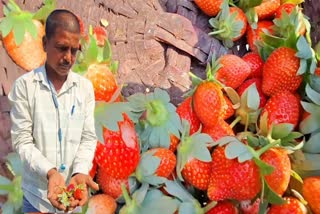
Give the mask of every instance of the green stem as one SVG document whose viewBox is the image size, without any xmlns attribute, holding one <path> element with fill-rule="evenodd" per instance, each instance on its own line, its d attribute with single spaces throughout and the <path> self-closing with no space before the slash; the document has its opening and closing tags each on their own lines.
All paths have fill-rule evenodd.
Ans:
<svg viewBox="0 0 320 214">
<path fill-rule="evenodd" d="M 132 200 L 129 195 L 125 185 L 124 183 L 121 184 L 122 194 L 125 200 L 127 206 L 130 206 L 132 204 Z"/>
<path fill-rule="evenodd" d="M 265 185 L 264 178 L 265 177 L 261 176 L 261 181 L 262 185 L 260 199 L 261 203 L 264 199 L 265 189 Z"/>
<path fill-rule="evenodd" d="M 259 155 L 257 156 L 260 156 L 265 152 L 276 145 L 280 143 L 282 141 L 279 139 L 277 140 L 272 140 L 271 143 L 268 144 L 257 151 L 255 152 Z"/>
<path fill-rule="evenodd" d="M 13 192 L 14 190 L 14 185 L 10 184 L 6 185 L 0 185 L 0 190 L 4 190 L 9 192 Z"/>
<path fill-rule="evenodd" d="M 232 129 L 237 123 L 241 121 L 241 116 L 238 116 L 234 119 L 236 120 L 232 120 L 234 121 L 230 124 L 230 126 Z"/>
<path fill-rule="evenodd" d="M 204 213 L 206 213 L 218 204 L 217 203 L 216 201 L 211 201 L 210 203 L 206 205 L 203 209 Z"/>
<path fill-rule="evenodd" d="M 207 34 L 210 35 L 214 35 L 224 33 L 226 30 L 226 28 L 221 29 L 216 31 L 213 31 Z"/>
</svg>

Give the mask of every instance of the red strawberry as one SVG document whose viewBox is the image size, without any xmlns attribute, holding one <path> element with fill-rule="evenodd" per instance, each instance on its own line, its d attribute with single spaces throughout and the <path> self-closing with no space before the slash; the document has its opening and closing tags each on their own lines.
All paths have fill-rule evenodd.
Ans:
<svg viewBox="0 0 320 214">
<path fill-rule="evenodd" d="M 95 155 L 96 160 L 99 167 L 105 168 L 107 174 L 115 178 L 124 179 L 128 177 L 136 168 L 139 162 L 140 156 L 140 150 L 137 136 L 133 122 L 129 118 L 126 114 L 123 114 L 124 120 L 118 122 L 119 130 L 117 131 L 112 131 L 105 128 L 103 134 L 104 140 L 104 144 L 98 144 Z"/>
<path fill-rule="evenodd" d="M 93 195 L 89 200 L 88 207 L 86 214 L 114 214 L 116 210 L 117 206 L 116 201 L 111 196 L 104 194 Z"/>
<path fill-rule="evenodd" d="M 288 123 L 293 124 L 294 127 L 296 127 L 298 123 L 300 116 L 300 102 L 294 94 L 288 91 L 283 91 L 271 97 L 267 102 L 264 108 L 261 113 L 262 116 L 264 113 L 268 113 L 268 127 L 269 127 L 273 124 Z"/>
<path fill-rule="evenodd" d="M 83 197 L 83 190 L 79 188 L 78 188 L 74 191 L 73 195 L 74 199 L 79 200 L 81 200 Z"/>
<path fill-rule="evenodd" d="M 104 27 L 99 26 L 95 26 L 97 27 L 94 27 L 93 32 L 93 34 L 97 41 L 97 45 L 99 46 L 103 46 L 105 45 L 105 41 L 107 38 L 107 33 Z"/>
<path fill-rule="evenodd" d="M 235 89 L 240 86 L 249 75 L 251 72 L 251 70 L 249 66 L 244 60 L 239 57 L 235 55 L 229 54 L 228 54 L 221 56 L 218 60 L 222 67 L 218 69 L 215 75 L 216 75 L 216 79 L 218 80 L 226 86 L 230 87 L 234 89 Z"/>
<path fill-rule="evenodd" d="M 182 119 L 184 119 L 188 121 L 190 125 L 190 135 L 194 133 L 199 130 L 200 126 L 200 121 L 195 112 L 193 109 L 192 102 L 192 97 L 188 97 L 184 101 L 183 100 L 177 108 L 176 111 L 180 117 L 182 121 Z"/>
<path fill-rule="evenodd" d="M 265 177 L 267 182 L 271 189 L 279 195 L 282 196 L 288 187 L 290 179 L 291 173 L 291 165 L 289 157 L 286 150 L 280 149 L 272 148 L 262 154 L 261 159 L 261 160 L 274 167 L 274 171 L 270 174 L 266 176 Z"/>
<path fill-rule="evenodd" d="M 254 30 L 250 25 L 248 25 L 247 32 L 247 41 L 249 45 L 251 51 L 256 52 L 258 52 L 258 47 L 257 49 L 256 43 L 257 41 L 261 41 L 261 33 L 263 33 L 263 31 L 267 31 L 271 34 L 273 33 L 272 26 L 273 26 L 273 22 L 268 20 L 261 20 L 263 21 L 258 21 L 256 30 L 255 28 Z"/>
<path fill-rule="evenodd" d="M 185 165 L 181 173 L 186 182 L 187 182 L 192 185 L 198 189 L 203 190 L 207 190 L 209 182 L 211 171 L 211 162 L 205 162 L 194 158 L 189 160 L 188 161 Z"/>
<path fill-rule="evenodd" d="M 253 203 L 249 200 L 241 201 L 240 204 L 240 208 L 243 214 L 257 214 L 259 213 L 260 199 L 261 198 L 257 198 Z"/>
<path fill-rule="evenodd" d="M 268 214 L 306 214 L 307 212 L 306 208 L 298 199 L 291 197 L 285 197 L 286 203 L 282 205 L 272 205 L 267 213 Z"/>
<path fill-rule="evenodd" d="M 226 105 L 224 97 L 220 86 L 216 83 L 208 81 L 206 81 L 199 84 L 193 96 L 193 102 L 194 110 L 196 114 L 201 122 L 203 124 L 207 126 L 214 126 L 217 122 L 219 118 L 223 118 L 225 114 L 225 105 Z"/>
<path fill-rule="evenodd" d="M 320 214 L 320 176 L 311 176 L 313 177 L 308 177 L 303 180 L 303 195 L 304 199 L 308 202 L 308 204 L 313 212 L 315 213 L 313 214 Z"/>
<path fill-rule="evenodd" d="M 203 12 L 209 16 L 215 16 L 220 12 L 222 4 L 224 0 L 214 0 L 216 1 L 208 0 L 194 0 L 194 2 Z"/>
<path fill-rule="evenodd" d="M 170 151 L 175 152 L 180 141 L 181 140 L 174 135 L 172 133 L 170 136 L 170 143 L 169 150 L 172 150 Z"/>
<path fill-rule="evenodd" d="M 237 159 L 227 159 L 225 155 L 225 147 L 216 147 L 212 154 L 212 168 L 210 181 L 207 194 L 210 200 L 218 201 L 227 199 L 244 200 L 251 200 L 258 194 L 261 189 L 261 181 L 260 176 L 259 169 L 253 160 L 248 160 L 240 164 Z"/>
<path fill-rule="evenodd" d="M 110 101 L 115 92 L 117 91 L 118 87 L 115 76 L 114 75 L 106 64 L 91 64 L 88 68 L 88 69 L 84 76 L 89 79 L 92 83 L 94 88 L 95 97 L 96 101 L 104 101 L 106 102 Z"/>
<path fill-rule="evenodd" d="M 267 98 L 265 94 L 263 93 L 262 88 L 262 82 L 260 78 L 250 78 L 252 79 L 248 79 L 245 81 L 243 83 L 237 90 L 237 91 L 240 97 L 248 87 L 255 83 L 256 85 L 257 90 L 260 98 L 260 103 L 259 108 L 260 108 L 264 107 L 267 101 Z"/>
<path fill-rule="evenodd" d="M 175 168 L 176 164 L 176 157 L 172 151 L 168 149 L 164 148 L 156 148 L 148 150 L 148 152 L 156 152 L 152 155 L 158 157 L 161 161 L 159 166 L 156 171 L 156 175 L 158 176 L 167 178 L 172 173 Z"/>
<path fill-rule="evenodd" d="M 221 137 L 228 136 L 233 136 L 235 135 L 233 130 L 228 123 L 223 120 L 219 120 L 215 126 L 210 126 L 212 127 L 206 126 L 204 126 L 202 130 L 202 133 L 205 133 L 211 136 L 214 141 L 218 141 Z"/>
<path fill-rule="evenodd" d="M 109 195 L 115 199 L 118 199 L 122 194 L 121 186 L 122 182 L 126 186 L 128 191 L 129 191 L 129 180 L 128 178 L 124 179 L 117 179 L 110 176 L 109 176 L 104 168 L 99 168 L 99 169 L 97 173 L 97 182 L 99 185 L 99 187 L 102 191 L 104 193 L 108 195 Z"/>
<path fill-rule="evenodd" d="M 279 92 L 286 90 L 293 92 L 297 90 L 301 83 L 303 78 L 301 75 L 296 75 L 300 65 L 300 59 L 294 55 L 296 55 L 296 51 L 290 48 L 286 47 L 280 47 L 273 51 L 268 58 L 265 63 L 263 68 L 262 89 L 266 95 L 271 96 Z"/>
<path fill-rule="evenodd" d="M 222 7 L 222 11 L 219 15 L 215 17 L 210 19 L 209 22 L 213 29 L 214 30 L 208 34 L 212 35 L 216 38 L 222 41 L 224 45 L 228 48 L 230 48 L 233 46 L 233 42 L 238 40 L 245 34 L 247 26 L 247 19 L 245 14 L 240 8 L 236 7 L 230 7 L 226 4 L 225 3 Z M 237 25 L 237 28 L 233 27 Z"/>
<path fill-rule="evenodd" d="M 206 214 L 238 214 L 239 212 L 237 208 L 232 202 L 228 201 L 221 201 L 223 202 L 218 202 L 216 206 L 209 210 Z"/>
<path fill-rule="evenodd" d="M 261 78 L 262 76 L 262 70 L 264 62 L 260 56 L 257 52 L 249 52 L 243 56 L 242 59 L 250 65 L 251 71 L 248 77 L 254 77 Z"/>
<path fill-rule="evenodd" d="M 261 4 L 255 7 L 255 10 L 258 16 L 259 20 L 265 19 L 268 18 L 272 18 L 274 15 L 276 11 L 280 5 L 280 0 L 263 0 Z"/>
<path fill-rule="evenodd" d="M 297 5 L 292 3 L 284 3 L 278 8 L 275 14 L 275 18 L 281 19 L 285 11 L 287 14 L 291 14 L 293 10 L 297 7 Z M 301 35 L 305 34 L 306 30 L 306 27 L 304 23 L 303 16 L 301 8 L 298 13 L 299 18 L 301 27 L 300 25 L 299 34 Z"/>
<path fill-rule="evenodd" d="M 0 34 L 2 39 L 2 43 L 8 54 L 15 63 L 26 71 L 30 71 L 44 64 L 46 60 L 46 54 L 44 50 L 42 40 L 45 34 L 45 28 L 42 20 L 34 19 L 37 15 L 39 19 L 40 18 L 38 13 L 35 14 L 28 11 L 23 10 L 13 1 L 5 1 L 8 3 L 4 5 L 1 4 L 2 8 L 8 12 L 5 13 L 5 17 L 1 17 L 0 24 Z M 45 10 L 40 10 L 43 12 L 46 11 L 48 13 L 55 9 L 52 4 L 52 6 L 48 5 L 44 5 Z M 42 17 L 49 14 L 43 14 L 42 13 Z"/>
<path fill-rule="evenodd" d="M 224 98 L 226 102 L 226 106 L 225 115 L 223 119 L 226 120 L 233 116 L 235 112 L 235 109 L 233 108 L 233 104 L 230 99 L 226 96 L 224 96 Z"/>
<path fill-rule="evenodd" d="M 69 184 L 66 189 L 66 191 L 70 192 L 74 190 L 75 189 L 75 185 L 73 184 Z"/>
</svg>

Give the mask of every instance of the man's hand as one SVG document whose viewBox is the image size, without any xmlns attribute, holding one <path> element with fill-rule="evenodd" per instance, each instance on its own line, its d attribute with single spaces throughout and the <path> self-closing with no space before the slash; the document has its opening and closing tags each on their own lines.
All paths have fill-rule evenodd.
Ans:
<svg viewBox="0 0 320 214">
<path fill-rule="evenodd" d="M 48 181 L 48 196 L 47 194 L 48 199 L 54 207 L 60 210 L 66 210 L 66 207 L 58 201 L 58 194 L 61 194 L 63 191 L 63 187 L 65 187 L 65 181 L 63 176 L 55 169 L 50 169 L 52 170 L 49 170 L 47 175 Z"/>
<path fill-rule="evenodd" d="M 89 187 L 96 191 L 99 190 L 99 187 L 97 183 L 95 183 L 89 175 L 85 175 L 85 174 L 78 173 L 71 178 L 70 183 L 76 185 L 74 186 L 86 184 L 83 186 L 85 186 L 83 190 L 82 198 L 78 201 L 78 206 L 82 206 L 87 202 L 88 198 L 88 189 Z"/>
</svg>

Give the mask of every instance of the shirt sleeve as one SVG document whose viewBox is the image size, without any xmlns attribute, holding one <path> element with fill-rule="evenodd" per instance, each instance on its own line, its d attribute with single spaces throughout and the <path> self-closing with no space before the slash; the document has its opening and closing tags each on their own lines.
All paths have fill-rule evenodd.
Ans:
<svg viewBox="0 0 320 214">
<path fill-rule="evenodd" d="M 33 128 L 33 121 L 31 115 L 31 111 L 30 106 L 28 100 L 28 95 L 27 91 L 26 82 L 22 78 L 18 78 L 14 84 L 8 96 L 11 106 L 11 110 L 10 115 L 12 123 L 11 132 L 12 142 L 13 148 L 19 155 L 22 161 L 29 166 L 31 170 L 35 171 L 37 173 L 42 177 L 46 179 L 48 171 L 56 166 L 49 161 L 36 147 L 33 140 L 32 130 Z"/>
<path fill-rule="evenodd" d="M 92 160 L 93 160 L 97 142 L 96 133 L 95 134 L 94 115 L 95 103 L 94 90 L 92 85 L 89 81 L 87 92 L 86 101 L 85 120 L 81 138 L 81 141 L 77 152 L 74 161 L 73 168 L 73 172 L 72 174 L 80 173 L 84 174 L 88 174 L 92 165 Z"/>
</svg>

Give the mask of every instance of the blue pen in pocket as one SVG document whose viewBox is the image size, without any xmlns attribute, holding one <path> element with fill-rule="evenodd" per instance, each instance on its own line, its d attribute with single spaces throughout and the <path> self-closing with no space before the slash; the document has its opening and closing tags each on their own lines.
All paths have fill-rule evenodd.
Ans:
<svg viewBox="0 0 320 214">
<path fill-rule="evenodd" d="M 73 105 L 71 109 L 71 115 L 73 115 L 75 109 L 75 105 Z"/>
</svg>

